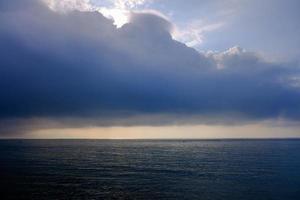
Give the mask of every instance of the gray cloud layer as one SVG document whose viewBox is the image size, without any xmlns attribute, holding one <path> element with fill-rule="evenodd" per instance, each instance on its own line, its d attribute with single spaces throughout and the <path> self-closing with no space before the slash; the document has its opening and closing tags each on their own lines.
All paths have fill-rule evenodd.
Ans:
<svg viewBox="0 0 300 200">
<path fill-rule="evenodd" d="M 150 125 L 154 123 L 167 124 L 180 117 L 180 121 L 187 121 L 196 116 L 192 123 L 205 123 L 212 120 L 219 124 L 227 121 L 256 120 L 280 118 L 299 121 L 300 117 L 300 73 L 298 65 L 293 63 L 284 64 L 268 62 L 253 53 L 247 52 L 240 48 L 235 47 L 225 52 L 202 54 L 172 39 L 170 32 L 173 26 L 164 19 L 152 14 L 132 13 L 131 22 L 118 29 L 113 25 L 112 21 L 95 12 L 82 12 L 76 11 L 64 14 L 51 11 L 44 5 L 32 0 L 25 0 L 21 4 L 17 1 L 5 2 L 0 0 L 0 53 L 1 57 L 0 68 L 0 132 L 4 132 L 13 126 L 10 120 L 23 120 L 35 118 L 66 119 L 80 119 L 101 125 L 125 125 L 145 124 Z M 163 116 L 155 120 L 146 116 Z M 122 119 L 131 116 L 127 121 Z"/>
</svg>

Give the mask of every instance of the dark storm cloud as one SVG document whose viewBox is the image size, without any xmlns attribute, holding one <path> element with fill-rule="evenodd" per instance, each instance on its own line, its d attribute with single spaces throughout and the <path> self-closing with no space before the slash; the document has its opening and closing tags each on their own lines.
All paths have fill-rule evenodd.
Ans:
<svg viewBox="0 0 300 200">
<path fill-rule="evenodd" d="M 157 123 L 149 118 L 140 116 L 166 116 L 158 117 L 160 124 L 172 123 L 173 119 L 184 121 L 194 116 L 193 123 L 205 123 L 213 118 L 217 124 L 229 120 L 256 120 L 278 118 L 284 118 L 298 121 L 300 117 L 300 85 L 298 64 L 283 64 L 267 62 L 253 53 L 246 52 L 240 48 L 236 47 L 222 53 L 211 53 L 204 55 L 171 38 L 172 25 L 166 20 L 153 14 L 132 13 L 131 22 L 118 29 L 114 26 L 112 21 L 95 12 L 81 12 L 77 11 L 62 14 L 49 10 L 46 6 L 31 0 L 25 0 L 20 7 L 19 1 L 4 2 L 0 0 L 0 52 L 1 57 L 0 78 L 0 133 L 12 126 L 12 121 L 36 118 L 63 119 L 79 119 L 101 125 L 126 125 L 145 124 L 149 125 Z M 125 117 L 130 117 L 130 121 L 123 121 Z"/>
</svg>

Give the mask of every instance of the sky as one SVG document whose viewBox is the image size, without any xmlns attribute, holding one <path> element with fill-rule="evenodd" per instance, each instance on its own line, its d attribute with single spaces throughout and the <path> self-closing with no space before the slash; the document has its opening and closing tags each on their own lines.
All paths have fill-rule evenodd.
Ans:
<svg viewBox="0 0 300 200">
<path fill-rule="evenodd" d="M 300 137 L 300 69 L 299 62 L 300 46 L 299 1 L 295 0 L 224 0 L 86 0 L 19 0 L 0 1 L 0 138 L 97 138 L 118 139 L 151 138 L 235 138 Z"/>
</svg>

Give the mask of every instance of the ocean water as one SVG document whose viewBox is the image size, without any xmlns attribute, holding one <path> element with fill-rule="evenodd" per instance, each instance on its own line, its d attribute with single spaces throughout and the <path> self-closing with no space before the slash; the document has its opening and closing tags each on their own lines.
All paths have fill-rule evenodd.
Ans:
<svg viewBox="0 0 300 200">
<path fill-rule="evenodd" d="M 130 141 L 126 140 L 111 141 L 107 140 L 1 140 L 0 145 L 0 172 L 1 200 L 10 199 L 35 199 L 39 200 L 48 199 L 135 199 L 188 199 L 213 200 L 300 200 L 300 140 L 134 140 Z"/>
</svg>

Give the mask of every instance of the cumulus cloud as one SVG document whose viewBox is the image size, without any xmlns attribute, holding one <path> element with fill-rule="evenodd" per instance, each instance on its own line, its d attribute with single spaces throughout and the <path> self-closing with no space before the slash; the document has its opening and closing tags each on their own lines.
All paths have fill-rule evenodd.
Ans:
<svg viewBox="0 0 300 200">
<path fill-rule="evenodd" d="M 49 8 L 55 11 L 66 12 L 75 10 L 84 11 L 89 11 L 93 10 L 93 7 L 89 0 L 43 0 Z"/>
<path fill-rule="evenodd" d="M 116 7 L 122 9 L 130 9 L 135 8 L 146 3 L 147 2 L 151 1 L 149 0 L 118 0 L 114 1 L 115 8 Z"/>
<path fill-rule="evenodd" d="M 21 6 L 18 0 L 0 4 L 0 52 L 1 57 L 0 78 L 0 133 L 13 132 L 26 123 L 26 130 L 48 126 L 74 126 L 97 125 L 101 126 L 124 125 L 163 125 L 175 123 L 246 123 L 247 121 L 283 118 L 289 120 L 299 121 L 300 116 L 299 66 L 292 63 L 270 63 L 254 53 L 248 52 L 239 47 L 235 47 L 223 52 L 200 53 L 173 39 L 171 35 L 172 24 L 165 19 L 152 13 L 131 13 L 130 22 L 119 28 L 114 27 L 112 20 L 106 18 L 98 12 L 86 12 L 74 11 L 66 13 L 55 12 L 43 4 L 34 0 L 27 0 L 20 3 L 27 6 Z"/>
</svg>

